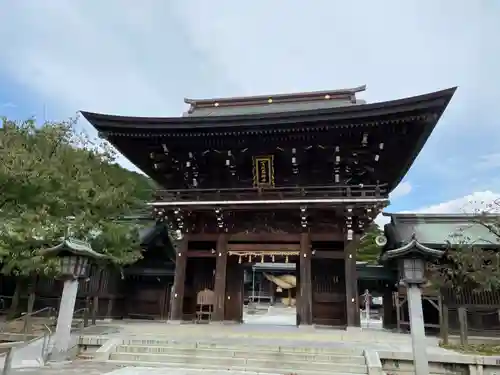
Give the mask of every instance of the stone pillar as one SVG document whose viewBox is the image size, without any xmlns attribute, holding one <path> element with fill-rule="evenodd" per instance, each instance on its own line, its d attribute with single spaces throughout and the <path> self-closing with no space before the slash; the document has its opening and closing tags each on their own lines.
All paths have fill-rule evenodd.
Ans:
<svg viewBox="0 0 500 375">
<path fill-rule="evenodd" d="M 185 236 L 179 243 L 176 250 L 176 260 L 174 282 L 172 293 L 171 312 L 171 320 L 175 322 L 176 321 L 182 321 L 183 317 L 183 305 L 185 285 L 186 274 L 187 258 L 188 242 L 188 238 Z"/>
<path fill-rule="evenodd" d="M 426 349 L 426 342 L 424 321 L 423 316 L 422 299 L 420 287 L 414 284 L 410 284 L 407 288 L 407 295 L 409 312 L 410 324 L 415 370 L 415 375 L 429 375 L 429 370 Z"/>
<path fill-rule="evenodd" d="M 55 334 L 54 343 L 52 354 L 55 358 L 53 359 L 64 359 L 60 356 L 64 356 L 71 346 L 71 329 L 75 305 L 79 284 L 77 279 L 69 279 L 65 280 L 61 299 L 59 309 Z"/>
<path fill-rule="evenodd" d="M 300 290 L 298 294 L 300 294 L 299 312 L 301 325 L 312 325 L 312 292 L 311 259 L 312 254 L 311 249 L 311 242 L 309 233 L 302 233 L 300 238 L 300 258 L 299 262 L 300 268 L 300 276 L 299 280 Z"/>
<path fill-rule="evenodd" d="M 228 255 L 227 250 L 227 235 L 224 234 L 220 234 L 217 241 L 216 250 L 216 268 L 215 272 L 214 295 L 215 297 L 213 319 L 215 321 L 223 321 L 225 317 L 226 281 L 227 259 Z"/>
<path fill-rule="evenodd" d="M 352 240 L 345 240 L 344 245 L 345 276 L 346 296 L 346 309 L 347 327 L 360 327 L 359 297 L 357 281 L 356 260 L 356 251 L 360 238 L 358 234 L 354 234 Z"/>
</svg>

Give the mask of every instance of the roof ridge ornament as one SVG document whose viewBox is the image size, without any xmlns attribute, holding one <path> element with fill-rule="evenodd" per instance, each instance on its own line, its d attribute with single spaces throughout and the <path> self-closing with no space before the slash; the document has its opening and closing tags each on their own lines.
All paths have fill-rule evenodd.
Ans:
<svg viewBox="0 0 500 375">
<path fill-rule="evenodd" d="M 358 87 L 349 88 L 308 91 L 288 93 L 274 94 L 269 94 L 246 96 L 224 97 L 201 99 L 184 98 L 184 102 L 193 106 L 212 104 L 216 102 L 220 104 L 225 104 L 245 101 L 246 102 L 262 102 L 262 101 L 271 103 L 275 100 L 302 100 L 315 97 L 321 97 L 325 99 L 330 99 L 331 95 L 350 94 L 357 94 L 355 93 L 366 91 L 366 85 L 356 86 Z"/>
</svg>

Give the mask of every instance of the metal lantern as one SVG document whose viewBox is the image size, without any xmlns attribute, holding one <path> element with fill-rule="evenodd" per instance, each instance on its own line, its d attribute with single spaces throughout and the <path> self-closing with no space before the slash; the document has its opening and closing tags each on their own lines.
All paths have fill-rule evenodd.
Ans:
<svg viewBox="0 0 500 375">
<path fill-rule="evenodd" d="M 76 255 L 69 253 L 65 254 L 59 256 L 61 268 L 61 273 L 64 275 L 73 276 L 77 278 L 84 277 L 86 276 L 88 269 L 89 261 L 88 257 L 80 255 Z"/>
<path fill-rule="evenodd" d="M 398 248 L 385 251 L 380 258 L 381 262 L 397 265 L 399 272 L 400 280 L 408 285 L 413 284 L 420 285 L 426 283 L 425 275 L 426 263 L 440 258 L 444 255 L 444 251 L 431 248 L 419 243 L 415 235 L 413 235 L 408 243 Z"/>
<path fill-rule="evenodd" d="M 89 268 L 89 259 L 102 259 L 107 257 L 103 254 L 97 253 L 91 247 L 89 243 L 72 238 L 67 238 L 58 245 L 51 248 L 42 250 L 40 253 L 44 256 L 49 256 L 56 257 L 60 260 L 61 272 L 62 276 L 72 278 L 81 278 L 86 276 Z"/>
</svg>

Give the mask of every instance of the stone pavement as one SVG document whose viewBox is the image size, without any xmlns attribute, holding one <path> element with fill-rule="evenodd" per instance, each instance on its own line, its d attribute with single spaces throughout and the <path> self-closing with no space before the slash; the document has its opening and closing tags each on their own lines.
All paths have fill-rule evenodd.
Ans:
<svg viewBox="0 0 500 375">
<path fill-rule="evenodd" d="M 267 311 L 259 312 L 255 314 L 250 314 L 246 312 L 243 313 L 243 320 L 245 324 L 271 325 L 286 326 L 296 326 L 296 307 L 279 307 L 270 306 Z"/>
<path fill-rule="evenodd" d="M 96 363 L 88 361 L 75 361 L 62 364 L 49 364 L 41 368 L 12 369 L 9 375 L 71 375 L 75 374 L 96 375 L 107 374 L 115 370 L 123 368 L 123 366 L 111 363 Z"/>
<path fill-rule="evenodd" d="M 188 369 L 174 369 L 171 367 L 162 367 L 126 366 L 110 363 L 100 363 L 89 361 L 75 361 L 62 364 L 50 364 L 42 368 L 24 369 L 13 369 L 8 375 L 75 375 L 77 374 L 92 375 L 163 375 L 167 374 L 172 375 L 252 375 L 251 372 L 242 372 L 226 370 L 222 370 Z M 263 375 L 279 375 L 277 374 L 260 374 Z"/>
<path fill-rule="evenodd" d="M 339 329 L 306 327 L 299 327 L 288 325 L 269 325 L 258 321 L 251 324 L 216 324 L 204 325 L 186 324 L 174 325 L 167 322 L 149 321 L 131 321 L 101 322 L 85 332 L 85 336 L 130 338 L 139 337 L 143 339 L 174 340 L 181 340 L 187 342 L 209 342 L 242 345 L 297 346 L 303 347 L 352 348 L 368 349 L 386 352 L 411 352 L 411 337 L 407 334 L 389 332 L 378 329 L 356 329 L 347 331 Z M 439 339 L 435 337 L 427 337 L 427 349 L 430 354 L 443 354 L 456 353 L 439 347 Z"/>
</svg>

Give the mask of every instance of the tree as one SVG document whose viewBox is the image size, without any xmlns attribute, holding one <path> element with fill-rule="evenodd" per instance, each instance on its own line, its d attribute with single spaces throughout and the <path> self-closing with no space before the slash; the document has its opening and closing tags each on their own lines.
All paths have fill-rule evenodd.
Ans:
<svg viewBox="0 0 500 375">
<path fill-rule="evenodd" d="M 459 292 L 465 289 L 476 291 L 492 291 L 500 288 L 500 254 L 499 250 L 500 240 L 500 216 L 496 213 L 500 212 L 500 201 L 496 201 L 485 206 L 483 201 L 481 205 L 485 209 L 477 210 L 471 215 L 469 224 L 460 228 L 455 232 L 450 234 L 450 245 L 443 259 L 436 263 L 430 265 L 430 278 L 431 284 L 438 288 L 449 288 Z M 485 232 L 489 235 L 481 237 L 481 246 L 477 246 L 477 237 L 472 232 Z M 490 244 L 484 245 L 485 241 Z"/>
<path fill-rule="evenodd" d="M 376 223 L 372 223 L 368 230 L 365 234 L 361 239 L 359 246 L 357 250 L 357 261 L 362 261 L 374 264 L 378 262 L 378 258 L 381 252 L 381 247 L 377 245 L 375 241 L 377 236 L 383 235 L 383 232 L 380 228 Z"/>
<path fill-rule="evenodd" d="M 144 207 L 144 201 L 152 196 L 153 186 L 146 177 L 123 169 L 115 163 L 116 155 L 107 143 L 92 140 L 84 134 L 77 134 L 74 129 L 75 119 L 65 122 L 47 123 L 37 126 L 34 121 L 14 122 L 4 118 L 0 130 L 0 252 L 1 272 L 8 275 L 31 276 L 35 274 L 49 275 L 57 272 L 57 263 L 38 256 L 38 249 L 57 244 L 64 237 L 70 235 L 90 242 L 95 250 L 108 255 L 114 264 L 129 264 L 141 257 L 137 231 L 133 224 L 115 219 Z"/>
</svg>

